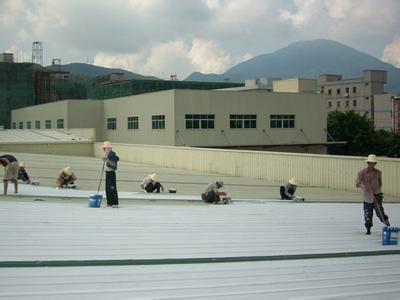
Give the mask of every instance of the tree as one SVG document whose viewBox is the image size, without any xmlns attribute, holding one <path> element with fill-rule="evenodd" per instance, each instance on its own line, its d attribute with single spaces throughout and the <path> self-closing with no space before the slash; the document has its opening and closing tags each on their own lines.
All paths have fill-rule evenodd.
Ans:
<svg viewBox="0 0 400 300">
<path fill-rule="evenodd" d="M 353 111 L 344 112 L 336 111 L 328 113 L 328 120 L 327 125 L 329 133 L 335 141 L 343 141 L 348 142 L 344 145 L 332 145 L 328 146 L 328 153 L 332 154 L 351 155 L 357 155 L 364 156 L 374 152 L 371 151 L 374 143 L 375 131 L 373 123 L 365 115 L 361 115 Z"/>
<path fill-rule="evenodd" d="M 366 115 L 361 115 L 353 111 L 343 112 L 335 111 L 329 113 L 327 125 L 329 133 L 335 141 L 343 141 L 347 142 L 346 145 L 328 145 L 328 153 L 332 154 L 365 156 L 372 153 L 382 156 L 396 157 L 400 157 L 400 134 L 396 134 L 382 129 L 376 130 L 372 121 L 367 118 Z"/>
</svg>

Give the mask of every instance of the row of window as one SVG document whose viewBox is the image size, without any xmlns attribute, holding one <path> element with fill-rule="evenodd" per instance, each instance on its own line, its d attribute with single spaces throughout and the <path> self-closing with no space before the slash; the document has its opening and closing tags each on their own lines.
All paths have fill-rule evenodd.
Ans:
<svg viewBox="0 0 400 300">
<path fill-rule="evenodd" d="M 350 107 L 350 102 L 351 101 L 347 100 L 344 102 L 345 106 L 346 107 Z M 357 100 L 353 100 L 352 103 L 353 107 L 356 107 L 357 105 Z M 336 107 L 341 107 L 341 101 L 336 101 Z M 332 101 L 328 101 L 328 107 L 332 107 Z"/>
<path fill-rule="evenodd" d="M 64 127 L 64 119 L 57 119 L 56 128 L 59 129 L 63 129 Z M 45 120 L 45 129 L 50 129 L 52 128 L 52 124 L 51 120 Z M 35 129 L 41 129 L 41 122 L 40 120 L 36 120 L 35 123 Z M 26 129 L 32 129 L 32 122 L 30 121 L 26 121 Z M 20 129 L 24 129 L 24 125 L 22 121 L 21 120 L 18 124 L 18 127 Z M 13 122 L 12 124 L 12 128 L 14 129 L 18 128 L 16 127 L 16 122 Z"/>
<path fill-rule="evenodd" d="M 186 129 L 214 129 L 215 125 L 215 115 L 211 114 L 185 114 L 185 125 Z M 253 128 L 257 128 L 257 114 L 230 114 L 230 129 Z M 295 128 L 295 115 L 290 115 L 270 114 L 270 128 Z M 156 115 L 152 117 L 152 129 L 165 129 L 165 115 Z M 139 129 L 139 116 L 132 116 L 127 118 L 127 129 Z M 117 130 L 117 118 L 107 118 L 107 130 Z"/>
</svg>

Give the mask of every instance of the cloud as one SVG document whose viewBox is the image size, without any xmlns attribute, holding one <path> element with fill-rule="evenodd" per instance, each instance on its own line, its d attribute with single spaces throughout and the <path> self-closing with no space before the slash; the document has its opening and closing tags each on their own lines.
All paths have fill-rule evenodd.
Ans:
<svg viewBox="0 0 400 300">
<path fill-rule="evenodd" d="M 395 66 L 400 69 L 400 36 L 396 36 L 391 43 L 387 44 L 384 48 L 383 53 L 381 60 L 382 60 Z"/>
<path fill-rule="evenodd" d="M 279 19 L 283 22 L 290 23 L 296 27 L 302 26 L 308 24 L 311 20 L 313 18 L 317 15 L 320 9 L 319 0 L 294 0 L 294 3 L 298 11 L 294 13 L 286 9 L 280 10 Z"/>
<path fill-rule="evenodd" d="M 25 8 L 25 5 L 23 0 L 4 0 L 0 1 L 0 26 L 5 26 L 10 25 L 15 22 L 16 19 L 18 15 L 23 13 Z"/>
<path fill-rule="evenodd" d="M 162 43 L 153 44 L 149 49 L 144 49 L 139 52 L 135 53 L 115 54 L 117 53 L 99 53 L 94 56 L 94 64 L 107 67 L 118 68 L 123 68 L 136 73 L 152 75 L 167 79 L 172 74 L 177 74 L 179 79 L 184 79 L 195 70 L 206 73 L 222 73 L 235 62 L 239 62 L 250 58 L 251 54 L 246 54 L 233 60 L 229 54 L 214 41 L 201 39 L 195 39 L 188 44 L 181 39 Z"/>
</svg>

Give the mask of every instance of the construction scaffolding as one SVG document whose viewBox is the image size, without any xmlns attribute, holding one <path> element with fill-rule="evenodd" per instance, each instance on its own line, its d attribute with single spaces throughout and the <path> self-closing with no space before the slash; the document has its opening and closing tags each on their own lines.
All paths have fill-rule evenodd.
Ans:
<svg viewBox="0 0 400 300">
<path fill-rule="evenodd" d="M 11 110 L 27 106 L 35 105 L 34 84 L 35 86 L 34 73 L 34 64 L 30 63 L 9 63 L 5 62 L 0 64 L 0 126 L 4 126 L 4 128 L 11 128 Z"/>
</svg>

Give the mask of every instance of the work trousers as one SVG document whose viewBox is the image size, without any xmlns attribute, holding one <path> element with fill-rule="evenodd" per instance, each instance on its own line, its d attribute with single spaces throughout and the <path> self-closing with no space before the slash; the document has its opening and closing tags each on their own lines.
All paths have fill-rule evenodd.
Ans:
<svg viewBox="0 0 400 300">
<path fill-rule="evenodd" d="M 106 174 L 106 189 L 107 205 L 110 206 L 114 205 L 118 205 L 118 195 L 116 183 L 116 173 L 113 171 L 107 171 Z"/>
<path fill-rule="evenodd" d="M 146 192 L 151 193 L 155 191 L 157 192 L 155 193 L 160 193 L 160 190 L 161 186 L 160 182 L 155 182 L 154 184 L 151 182 L 149 182 L 146 186 L 145 188 Z"/>
<path fill-rule="evenodd" d="M 213 191 L 210 192 L 206 194 L 205 193 L 201 194 L 201 198 L 207 203 L 218 203 L 220 200 L 220 196 L 218 195 Z"/>
<path fill-rule="evenodd" d="M 363 205 L 364 212 L 365 226 L 367 229 L 372 227 L 373 225 L 373 210 L 375 209 L 376 214 L 382 223 L 384 223 L 388 222 L 389 217 L 385 214 L 384 209 L 382 205 L 383 195 L 378 193 L 375 197 L 375 202 L 371 203 L 364 202 L 364 207 Z"/>
</svg>

